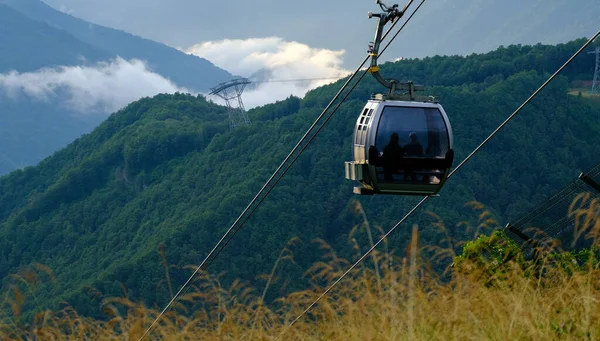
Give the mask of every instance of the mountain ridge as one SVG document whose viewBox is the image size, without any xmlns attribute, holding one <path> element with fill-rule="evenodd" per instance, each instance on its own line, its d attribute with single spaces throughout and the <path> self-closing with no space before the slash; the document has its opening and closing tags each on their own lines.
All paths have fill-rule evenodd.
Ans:
<svg viewBox="0 0 600 341">
<path fill-rule="evenodd" d="M 93 63 L 110 58 L 111 54 L 80 41 L 66 31 L 57 29 L 47 24 L 32 19 L 11 7 L 0 2 L 0 41 L 0 73 L 4 73 L 9 71 L 30 72 L 46 67 L 78 65 L 89 63 Z M 40 49 L 46 52 L 40 55 Z"/>
<path fill-rule="evenodd" d="M 69 106 L 71 83 L 86 82 L 85 77 L 112 77 L 110 68 L 102 69 L 107 63 L 116 68 L 121 67 L 119 56 L 125 59 L 145 60 L 147 68 L 173 83 L 180 88 L 184 87 L 190 92 L 206 92 L 212 86 L 234 76 L 204 59 L 184 53 L 160 43 L 119 31 L 89 23 L 56 10 L 37 0 L 0 0 L 0 112 L 3 121 L 0 127 L 0 175 L 18 169 L 35 164 L 83 134 L 91 132 L 107 115 L 102 108 L 84 108 L 85 112 Z M 133 66 L 138 74 L 146 72 L 138 62 Z M 83 77 L 78 73 L 80 66 L 85 71 Z M 99 69 L 105 74 L 92 74 Z M 159 89 L 172 87 L 163 85 Z"/>
<path fill-rule="evenodd" d="M 151 69 L 181 86 L 194 91 L 207 91 L 217 83 L 234 78 L 230 73 L 216 66 L 207 60 L 196 56 L 190 55 L 161 43 L 137 36 L 121 31 L 91 23 L 57 10 L 38 0 L 3 0 L 0 1 L 36 21 L 44 22 L 53 27 L 64 30 L 76 38 L 84 42 L 125 59 L 141 59 L 146 61 Z"/>
<path fill-rule="evenodd" d="M 104 117 L 96 115 L 85 115 L 77 114 L 69 110 L 55 98 L 38 98 L 21 92 L 22 88 L 18 80 L 19 74 L 67 66 L 88 66 L 109 58 L 111 54 L 80 41 L 67 32 L 32 19 L 4 4 L 0 3 L 0 66 L 0 113 L 2 120 L 0 127 L 0 174 L 34 164 L 82 134 L 90 132 Z"/>
</svg>

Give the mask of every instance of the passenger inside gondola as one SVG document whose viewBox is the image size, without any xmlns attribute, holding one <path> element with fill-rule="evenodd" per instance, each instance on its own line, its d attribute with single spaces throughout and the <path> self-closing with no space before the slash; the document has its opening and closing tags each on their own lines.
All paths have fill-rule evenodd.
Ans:
<svg viewBox="0 0 600 341">
<path fill-rule="evenodd" d="M 418 140 L 417 134 L 415 132 L 411 132 L 409 135 L 409 143 L 404 146 L 404 151 L 406 156 L 408 156 L 423 157 L 424 155 L 422 146 Z"/>
<path fill-rule="evenodd" d="M 446 172 L 443 161 L 446 157 L 449 143 L 444 122 L 438 109 L 408 108 L 390 106 L 385 108 L 379 123 L 375 146 L 370 146 L 368 154 L 370 164 L 376 167 L 378 180 L 387 183 L 406 183 L 437 184 Z"/>
<path fill-rule="evenodd" d="M 417 135 L 414 131 L 409 134 L 409 142 L 404 147 L 404 155 L 411 157 L 423 157 L 424 155 L 422 146 L 418 140 Z M 413 182 L 417 182 L 418 180 L 416 172 L 418 169 L 413 165 L 407 164 L 404 168 L 404 179 Z"/>
<path fill-rule="evenodd" d="M 394 181 L 393 174 L 397 172 L 400 165 L 401 160 L 403 157 L 403 150 L 399 143 L 399 137 L 398 133 L 394 132 L 390 137 L 389 143 L 384 147 L 383 152 L 384 181 Z"/>
</svg>

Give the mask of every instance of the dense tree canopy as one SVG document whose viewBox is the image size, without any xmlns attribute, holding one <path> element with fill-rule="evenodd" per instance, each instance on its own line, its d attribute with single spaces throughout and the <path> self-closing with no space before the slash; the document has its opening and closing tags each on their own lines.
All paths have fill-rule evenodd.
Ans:
<svg viewBox="0 0 600 341">
<path fill-rule="evenodd" d="M 87 314 L 99 314 L 88 289 L 91 285 L 106 294 L 119 294 L 122 282 L 133 298 L 163 305 L 169 298 L 157 246 L 164 245 L 173 280 L 179 286 L 191 272 L 183 266 L 199 263 L 291 149 L 341 85 L 341 81 L 309 92 L 304 99 L 293 98 L 249 111 L 253 124 L 229 130 L 225 108 L 187 94 L 163 95 L 142 99 L 114 114 L 91 133 L 84 136 L 39 164 L 0 178 L 0 277 L 4 277 L 33 262 L 46 264 L 56 272 L 57 284 L 44 286 L 37 295 L 53 305 L 65 299 Z M 304 287 L 303 270 L 315 261 L 315 238 L 323 239 L 348 256 L 357 252 L 349 242 L 349 233 L 362 219 L 353 213 L 353 200 L 360 200 L 372 225 L 388 230 L 419 198 L 379 196 L 357 198 L 352 193 L 353 182 L 344 179 L 343 162 L 350 159 L 352 129 L 366 98 L 379 88 L 368 78 L 355 91 L 210 269 L 212 273 L 226 272 L 229 277 L 254 281 L 259 274 L 268 273 L 282 248 L 294 236 L 303 241 L 294 248 L 294 263 L 284 261 L 278 271 L 278 280 L 273 290 L 288 290 Z M 473 237 L 460 223 L 474 216 L 465 203 L 475 200 L 485 203 L 502 223 L 536 204 L 540 199 L 566 184 L 582 170 L 596 163 L 599 103 L 567 93 L 570 83 L 585 73 L 587 62 L 578 61 L 564 75 L 557 79 L 445 186 L 439 198 L 432 199 L 426 208 L 442 216 L 453 238 L 459 240 Z M 401 79 L 408 78 L 429 85 L 428 92 L 437 95 L 452 119 L 458 161 L 462 159 L 531 94 L 559 64 L 578 48 L 579 41 L 557 46 L 510 46 L 485 54 L 466 57 L 437 57 L 384 64 L 382 73 Z M 423 243 L 437 244 L 443 237 L 423 210 L 406 224 L 419 223 Z M 386 246 L 401 253 L 410 233 L 408 228 L 400 228 Z M 358 249 L 369 246 L 365 233 L 354 234 Z"/>
</svg>

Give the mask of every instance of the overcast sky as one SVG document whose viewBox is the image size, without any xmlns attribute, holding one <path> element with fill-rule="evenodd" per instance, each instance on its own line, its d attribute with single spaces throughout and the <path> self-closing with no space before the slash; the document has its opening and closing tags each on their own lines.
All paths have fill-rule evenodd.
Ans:
<svg viewBox="0 0 600 341">
<path fill-rule="evenodd" d="M 367 11 L 378 9 L 374 0 L 347 0 L 343 1 L 311 0 L 292 1 L 288 0 L 160 0 L 44 0 L 48 5 L 81 18 L 99 24 L 120 29 L 165 43 L 174 47 L 186 48 L 203 42 L 216 40 L 276 37 L 308 44 L 313 47 L 337 50 L 364 49 L 373 34 L 373 28 L 367 17 Z"/>
<path fill-rule="evenodd" d="M 286 42 L 296 42 L 313 47 L 346 52 L 343 59 L 344 67 L 352 68 L 362 59 L 369 41 L 373 39 L 375 20 L 367 17 L 367 11 L 380 11 L 374 0 L 199 0 L 42 0 L 49 5 L 80 18 L 99 24 L 119 29 L 164 43 L 177 48 L 186 49 L 198 44 L 226 39 L 243 39 L 277 37 Z M 428 0 L 383 59 L 393 60 L 399 57 L 420 57 L 424 55 L 484 52 L 493 49 L 502 44 L 519 43 L 554 43 L 593 34 L 591 26 L 595 22 L 600 22 L 600 0 Z M 397 1 L 402 6 L 406 1 Z"/>
<path fill-rule="evenodd" d="M 214 0 L 42 0 L 50 6 L 90 22 L 118 29 L 160 42 L 207 59 L 234 74 L 247 77 L 260 70 L 265 70 L 277 79 L 295 79 L 344 76 L 354 69 L 365 56 L 368 44 L 373 38 L 377 20 L 368 18 L 367 11 L 380 12 L 375 0 Z M 600 0 L 427 0 L 411 22 L 381 59 L 383 61 L 409 57 L 486 52 L 511 43 L 556 43 L 591 35 L 600 27 Z M 76 101 L 77 94 L 86 94 L 90 84 L 107 84 L 137 75 L 146 82 L 153 80 L 152 86 L 146 91 L 177 91 L 177 87 L 147 70 L 144 64 L 123 60 L 86 69 L 59 69 L 38 75 L 12 75 L 5 77 L 5 83 L 27 92 L 40 90 L 38 83 L 44 85 L 42 95 L 53 89 L 45 84 L 63 84 L 73 73 L 83 73 L 99 81 L 80 86 L 74 86 L 72 102 L 85 109 L 86 105 L 103 106 L 112 109 L 132 99 L 106 95 L 92 103 Z M 302 96 L 311 89 L 328 81 L 314 81 L 306 84 L 277 83 L 264 85 L 245 94 L 246 104 L 250 107 L 285 98 L 291 94 Z M 415 0 L 412 10 L 421 1 Z"/>
</svg>

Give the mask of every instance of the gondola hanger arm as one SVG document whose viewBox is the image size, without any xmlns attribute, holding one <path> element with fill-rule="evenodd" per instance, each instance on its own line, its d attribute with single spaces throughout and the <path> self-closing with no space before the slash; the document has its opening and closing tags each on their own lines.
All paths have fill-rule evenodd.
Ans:
<svg viewBox="0 0 600 341">
<path fill-rule="evenodd" d="M 423 100 L 429 101 L 429 98 L 415 96 L 415 91 L 423 90 L 423 86 L 415 86 L 412 82 L 402 83 L 394 79 L 387 80 L 381 75 L 378 63 L 379 51 L 382 40 L 382 33 L 386 24 L 391 21 L 393 22 L 400 19 L 404 14 L 412 2 L 407 3 L 402 10 L 398 10 L 399 5 L 388 6 L 380 0 L 376 0 L 383 12 L 381 13 L 375 13 L 369 12 L 367 17 L 371 18 L 376 17 L 378 20 L 376 32 L 374 41 L 369 44 L 368 52 L 371 58 L 370 66 L 368 70 L 375 78 L 379 83 L 389 90 L 389 94 L 385 98 L 392 99 Z M 399 90 L 405 90 L 406 92 L 400 94 L 396 93 Z"/>
</svg>

